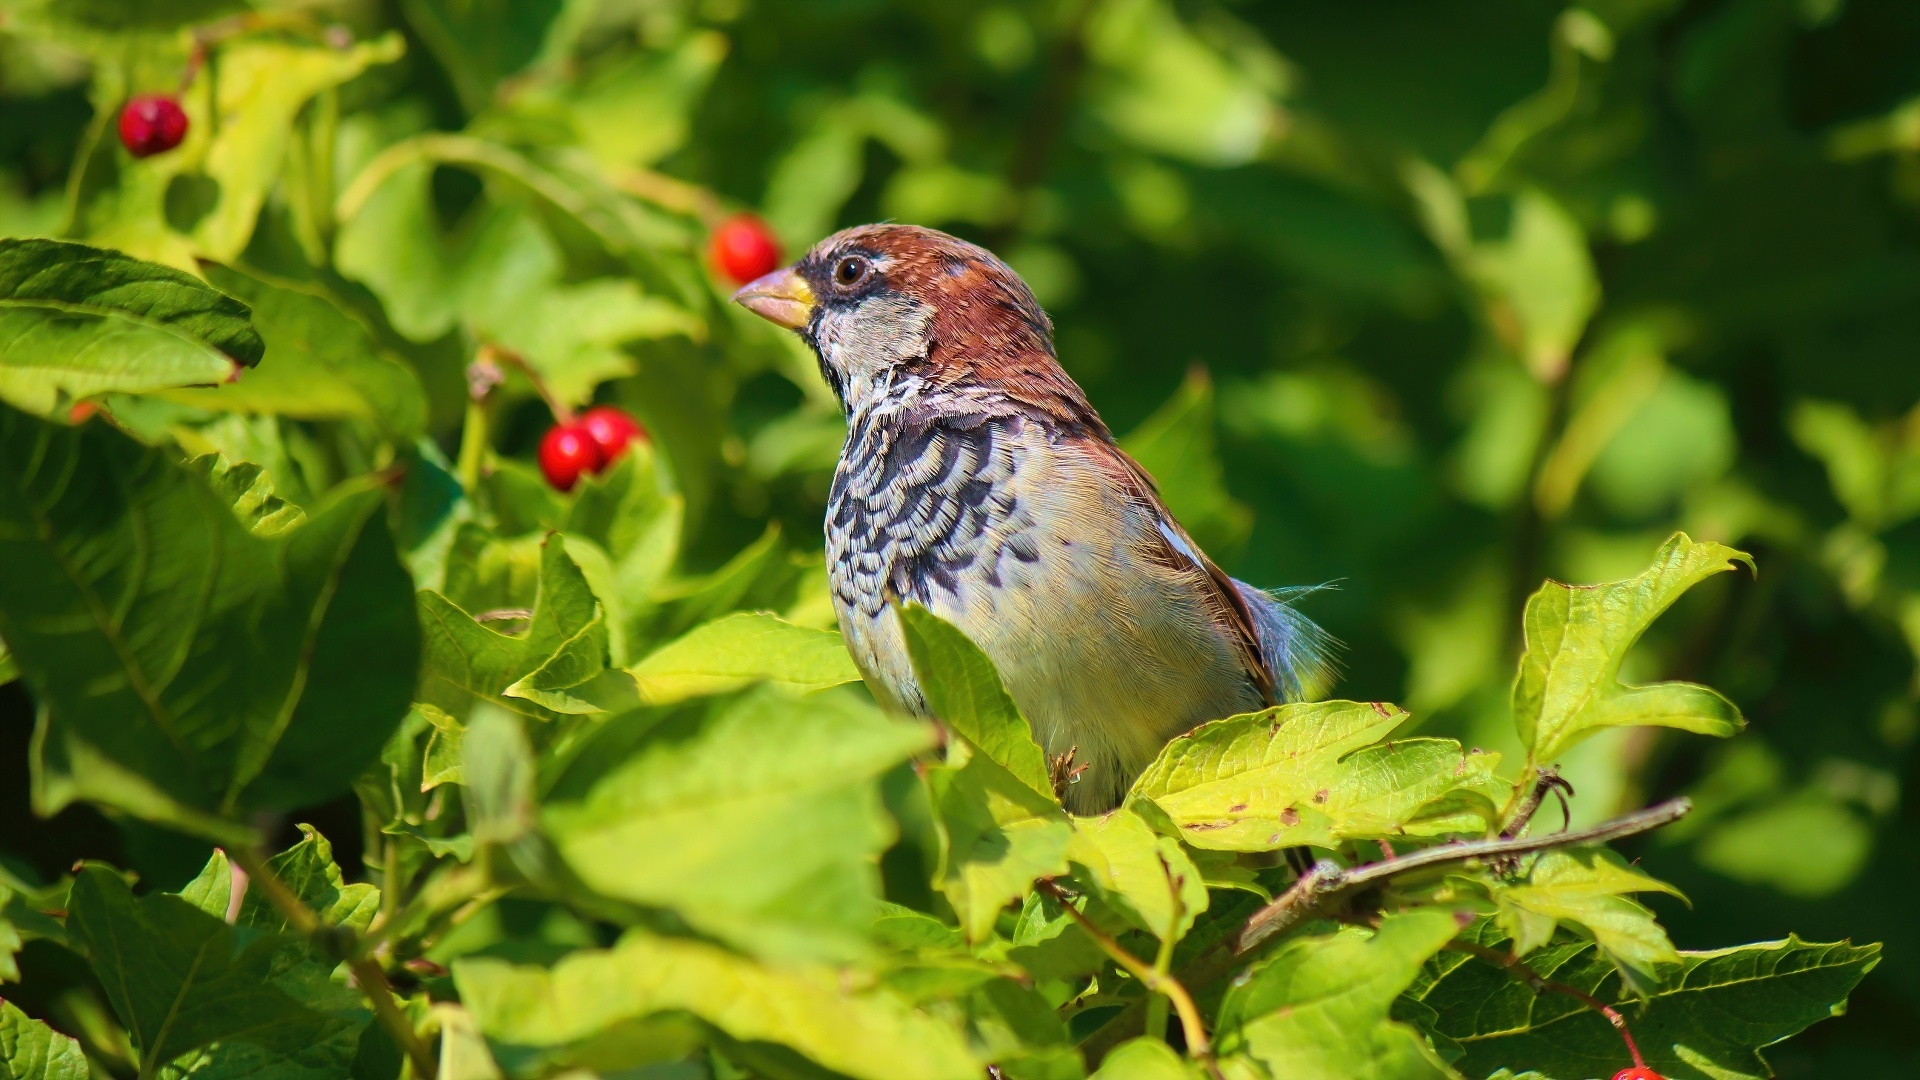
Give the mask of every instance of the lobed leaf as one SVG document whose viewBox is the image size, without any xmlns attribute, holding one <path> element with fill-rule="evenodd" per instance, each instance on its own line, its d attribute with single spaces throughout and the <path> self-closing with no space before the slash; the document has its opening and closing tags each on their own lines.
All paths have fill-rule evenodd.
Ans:
<svg viewBox="0 0 1920 1080">
<path fill-rule="evenodd" d="M 336 1019 L 292 999 L 274 981 L 275 957 L 283 941 L 276 935 L 232 926 L 178 895 L 159 893 L 136 899 L 124 880 L 113 872 L 89 865 L 77 875 L 70 895 L 69 930 L 75 945 L 89 960 L 113 1009 L 130 1035 L 146 1071 L 215 1042 L 249 1042 L 277 1054 L 290 1054 L 327 1036 Z"/>
<path fill-rule="evenodd" d="M 1389 1018 L 1395 999 L 1415 981 L 1426 962 L 1458 933 L 1460 927 L 1451 911 L 1424 909 L 1386 917 L 1376 931 L 1346 929 L 1327 935 L 1292 939 L 1234 981 L 1221 1005 L 1219 1051 L 1224 1057 L 1243 1056 L 1259 1062 L 1271 1075 L 1306 1080 L 1442 1080 L 1453 1075 L 1419 1031 Z"/>
<path fill-rule="evenodd" d="M 1349 839 L 1483 831 L 1510 790 L 1493 776 L 1497 755 L 1464 751 L 1452 740 L 1426 738 L 1379 742 L 1407 719 L 1405 710 L 1379 703 L 1332 701 L 1289 705 L 1212 722 L 1172 741 L 1135 782 L 1128 800 L 1150 800 L 1171 819 L 1186 842 L 1198 848 L 1252 851 L 1299 845 L 1330 847 Z"/>
<path fill-rule="evenodd" d="M 1845 1009 L 1847 993 L 1880 961 L 1880 945 L 1817 944 L 1793 938 L 1706 952 L 1681 952 L 1679 963 L 1659 966 L 1660 985 L 1641 1008 L 1627 1012 L 1634 1036 L 1649 1065 L 1671 1080 L 1757 1080 L 1773 1075 L 1759 1051 Z M 1604 1018 L 1570 997 L 1554 994 L 1537 995 L 1496 966 L 1454 953 L 1435 959 L 1409 997 L 1433 1009 L 1430 1024 L 1437 1037 L 1454 1040 L 1465 1052 L 1454 1066 L 1466 1075 L 1485 1075 L 1497 1069 L 1532 1070 L 1552 1080 L 1610 1075 L 1619 1069 L 1625 1054 L 1618 1034 Z M 1615 968 L 1592 942 L 1568 942 L 1536 950 L 1527 963 L 1542 976 L 1611 1002 L 1620 988 Z M 1485 926 L 1478 931 L 1484 944 L 1497 944 L 1499 935 Z"/>
<path fill-rule="evenodd" d="M 1678 890 L 1633 868 L 1605 848 L 1546 851 L 1530 862 L 1522 882 L 1495 886 L 1496 922 L 1513 940 L 1513 953 L 1522 956 L 1549 943 L 1561 921 L 1572 924 L 1596 942 L 1637 994 L 1649 994 L 1658 984 L 1656 964 L 1678 962 L 1679 956 L 1650 910 L 1626 896 L 1631 893 L 1657 891 L 1679 896 Z"/>
<path fill-rule="evenodd" d="M 1724 737 L 1745 725 L 1735 704 L 1711 688 L 1679 681 L 1627 687 L 1618 681 L 1623 659 L 1654 620 L 1693 585 L 1742 561 L 1752 568 L 1751 556 L 1714 542 L 1698 543 L 1678 532 L 1659 549 L 1652 567 L 1634 579 L 1594 586 L 1572 586 L 1550 581 L 1527 601 L 1524 618 L 1525 649 L 1512 693 L 1512 706 L 1520 737 L 1534 762 L 1550 762 L 1596 731 L 1611 726 L 1664 726 Z"/>
<path fill-rule="evenodd" d="M 1078 868 L 1077 878 L 1087 883 L 1106 901 L 1161 941 L 1181 939 L 1208 905 L 1207 882 L 1177 840 L 1157 833 L 1138 813 L 1124 807 L 1098 818 L 1076 818 L 1067 848 L 1067 860 Z"/>
<path fill-rule="evenodd" d="M 601 684 L 588 685 L 607 669 L 608 633 L 602 608 L 558 534 L 550 534 L 541 542 L 537 596 L 524 634 L 505 634 L 481 622 L 444 595 L 424 589 L 417 595 L 424 642 L 418 699 L 451 715 L 463 716 L 479 701 L 545 720 L 553 713 L 593 713 L 606 711 L 606 703 L 596 692 Z M 449 568 L 449 587 L 453 588 L 454 570 Z"/>
<path fill-rule="evenodd" d="M 772 1043 L 787 1047 L 836 1074 L 863 1080 L 971 1080 L 985 1071 L 956 1030 L 881 990 L 855 991 L 835 970 L 809 967 L 768 968 L 708 944 L 629 933 L 614 949 L 577 951 L 549 970 L 480 957 L 455 962 L 454 984 L 502 1063 L 538 1060 L 621 1026 L 665 1012 L 685 1011 L 741 1043 Z"/>
</svg>

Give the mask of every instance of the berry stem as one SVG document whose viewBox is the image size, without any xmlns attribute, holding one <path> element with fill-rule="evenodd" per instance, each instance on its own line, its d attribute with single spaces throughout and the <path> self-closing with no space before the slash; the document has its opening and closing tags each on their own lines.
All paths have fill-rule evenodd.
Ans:
<svg viewBox="0 0 1920 1080">
<path fill-rule="evenodd" d="M 543 378 L 518 352 L 490 343 L 480 345 L 476 362 L 486 361 L 513 367 L 522 373 L 529 381 L 538 395 L 548 407 L 556 422 L 563 425 L 572 424 L 575 419 L 575 412 L 569 405 L 555 397 Z"/>
</svg>

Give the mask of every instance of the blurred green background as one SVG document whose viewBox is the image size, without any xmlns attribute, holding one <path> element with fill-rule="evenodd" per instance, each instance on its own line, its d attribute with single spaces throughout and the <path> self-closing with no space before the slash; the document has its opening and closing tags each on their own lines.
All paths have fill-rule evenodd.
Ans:
<svg viewBox="0 0 1920 1080">
<path fill-rule="evenodd" d="M 1674 528 L 1753 551 L 1761 573 L 1701 585 L 1639 647 L 1628 677 L 1705 681 L 1740 703 L 1752 730 L 1723 745 L 1645 728 L 1594 738 L 1565 763 L 1577 822 L 1686 792 L 1699 812 L 1633 852 L 1694 901 L 1653 900 L 1683 949 L 1787 935 L 1888 943 L 1850 1011 L 1771 1055 L 1782 1076 L 1920 1076 L 1920 757 L 1920 5 L 1910 0 L 1608 0 L 1570 7 L 1551 2 L 1104 0 L 1022 3 L 693 0 L 418 0 L 246 5 L 230 0 L 0 2 L 0 235 L 65 235 L 188 267 L 204 256 L 320 287 L 353 308 L 426 385 L 430 434 L 453 452 L 464 398 L 461 370 L 483 340 L 526 351 L 565 397 L 621 400 L 647 421 L 689 506 L 691 569 L 720 565 L 776 523 L 798 566 L 818 561 L 819 517 L 841 425 L 800 346 L 723 305 L 728 288 L 699 258 L 704 230 L 734 209 L 760 212 L 794 254 L 835 227 L 884 218 L 936 226 L 993 247 L 1025 275 L 1056 320 L 1061 361 L 1160 479 L 1176 511 L 1231 573 L 1266 586 L 1334 583 L 1305 606 L 1347 644 L 1339 696 L 1402 701 L 1426 728 L 1504 750 L 1521 603 L 1543 576 L 1585 583 L 1632 575 Z M 0 689 L 0 856 L 47 876 L 81 856 L 110 857 L 176 885 L 204 858 L 190 844 L 76 808 L 42 824 L 26 811 L 29 704 L 17 685 Z M 236 44 L 208 77 L 251 108 L 253 128 L 198 129 L 176 156 L 133 167 L 100 150 L 126 93 L 175 87 L 191 50 L 181 23 L 229 28 Z M 289 437 L 263 453 L 280 491 L 298 499 L 357 466 Z M 525 392 L 499 434 L 503 449 L 530 455 L 547 413 Z M 352 807 L 312 813 L 351 861 Z M 200 433 L 240 460 L 250 437 L 243 423 Z"/>
</svg>

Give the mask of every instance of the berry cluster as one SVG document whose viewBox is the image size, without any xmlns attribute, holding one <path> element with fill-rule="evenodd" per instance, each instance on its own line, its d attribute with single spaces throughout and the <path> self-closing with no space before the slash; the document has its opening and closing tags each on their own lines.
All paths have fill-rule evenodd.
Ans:
<svg viewBox="0 0 1920 1080">
<path fill-rule="evenodd" d="M 599 473 L 619 458 L 633 441 L 647 439 L 646 430 L 628 413 L 616 406 L 592 407 L 575 418 L 557 423 L 546 432 L 538 448 L 538 460 L 545 478 L 557 490 L 570 492 L 583 472 Z"/>
</svg>

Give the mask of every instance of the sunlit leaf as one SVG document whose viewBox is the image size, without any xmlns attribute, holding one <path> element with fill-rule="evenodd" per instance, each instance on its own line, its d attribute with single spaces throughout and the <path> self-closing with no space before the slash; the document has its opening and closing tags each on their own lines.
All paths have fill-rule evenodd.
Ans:
<svg viewBox="0 0 1920 1080">
<path fill-rule="evenodd" d="M 1512 694 L 1515 722 L 1534 762 L 1551 762 L 1576 743 L 1602 727 L 1655 725 L 1726 737 L 1745 724 L 1736 706 L 1721 694 L 1703 686 L 1678 682 L 1626 687 L 1619 682 L 1620 666 L 1636 641 L 1662 612 L 1695 583 L 1752 558 L 1731 548 L 1712 542 L 1697 543 L 1681 532 L 1664 543 L 1649 570 L 1634 579 L 1594 586 L 1571 586 L 1549 581 L 1528 600 L 1524 620 L 1526 647 Z"/>
<path fill-rule="evenodd" d="M 985 1071 L 957 1031 L 883 992 L 854 990 L 833 970 L 802 967 L 771 969 L 704 943 L 631 934 L 610 951 L 581 950 L 550 969 L 519 967 L 494 959 L 465 959 L 454 966 L 460 996 L 499 1055 L 514 1050 L 519 1058 L 539 1060 L 539 1052 L 586 1041 L 617 1026 L 662 1012 L 685 1011 L 716 1027 L 732 1040 L 781 1044 L 834 1073 L 863 1080 L 970 1080 Z"/>
<path fill-rule="evenodd" d="M 1524 868 L 1523 881 L 1495 888 L 1496 922 L 1513 940 L 1513 953 L 1523 956 L 1550 943 L 1558 925 L 1568 923 L 1595 941 L 1637 993 L 1650 993 L 1658 984 L 1656 964 L 1677 962 L 1679 958 L 1667 936 L 1646 907 L 1627 897 L 1636 892 L 1664 892 L 1678 896 L 1678 890 L 1625 864 L 1619 857 L 1603 849 L 1545 851 Z"/>
<path fill-rule="evenodd" d="M 1076 819 L 1066 858 L 1078 868 L 1076 876 L 1090 883 L 1107 902 L 1119 908 L 1145 929 L 1163 940 L 1181 938 L 1208 905 L 1207 882 L 1176 839 L 1158 834 L 1137 813 L 1123 807 L 1099 818 Z"/>
<path fill-rule="evenodd" d="M 1129 798 L 1150 800 L 1169 816 L 1187 843 L 1203 848 L 1251 851 L 1298 845 L 1329 847 L 1353 838 L 1436 835 L 1483 831 L 1509 788 L 1492 776 L 1498 755 L 1466 752 L 1453 740 L 1416 738 L 1375 745 L 1407 719 L 1406 711 L 1384 704 L 1336 701 L 1291 705 L 1210 723 L 1173 741 L 1136 781 Z"/>
<path fill-rule="evenodd" d="M 28 1016 L 12 1003 L 0 1001 L 0 1080 L 87 1080 L 90 1072 L 86 1059 L 76 1040 L 55 1031 L 42 1022 Z"/>
<path fill-rule="evenodd" d="M 725 692 L 753 681 L 765 681 L 802 692 L 856 681 L 861 677 L 838 633 L 797 626 L 769 613 L 742 612 L 703 625 L 654 651 L 630 670 L 646 700 L 653 703 L 668 703 L 691 697 Z"/>
<path fill-rule="evenodd" d="M 1026 786 L 1047 799 L 1055 799 L 1044 752 L 1034 740 L 1029 725 L 1007 693 L 991 661 L 961 631 L 918 604 L 908 604 L 897 609 L 901 627 L 927 705 L 937 717 Z"/>
<path fill-rule="evenodd" d="M 875 777 L 931 743 L 926 727 L 890 719 L 854 697 L 828 693 L 799 700 L 763 690 L 725 708 L 688 731 L 653 739 L 602 778 L 581 803 L 550 806 L 543 818 L 560 851 L 581 880 L 606 895 L 677 910 L 692 926 L 759 951 L 779 955 L 842 956 L 858 951 L 866 924 L 865 907 L 879 890 L 873 858 L 893 840 L 894 826 L 881 810 Z"/>
<path fill-rule="evenodd" d="M 1427 910 L 1387 916 L 1376 931 L 1345 929 L 1330 935 L 1293 939 L 1237 979 L 1220 1007 L 1221 1054 L 1243 1054 L 1260 1062 L 1272 1075 L 1324 1080 L 1439 1080 L 1453 1075 L 1420 1033 L 1388 1017 L 1396 997 L 1419 977 L 1423 964 L 1450 941 L 1460 928 L 1452 912 Z"/>
</svg>

